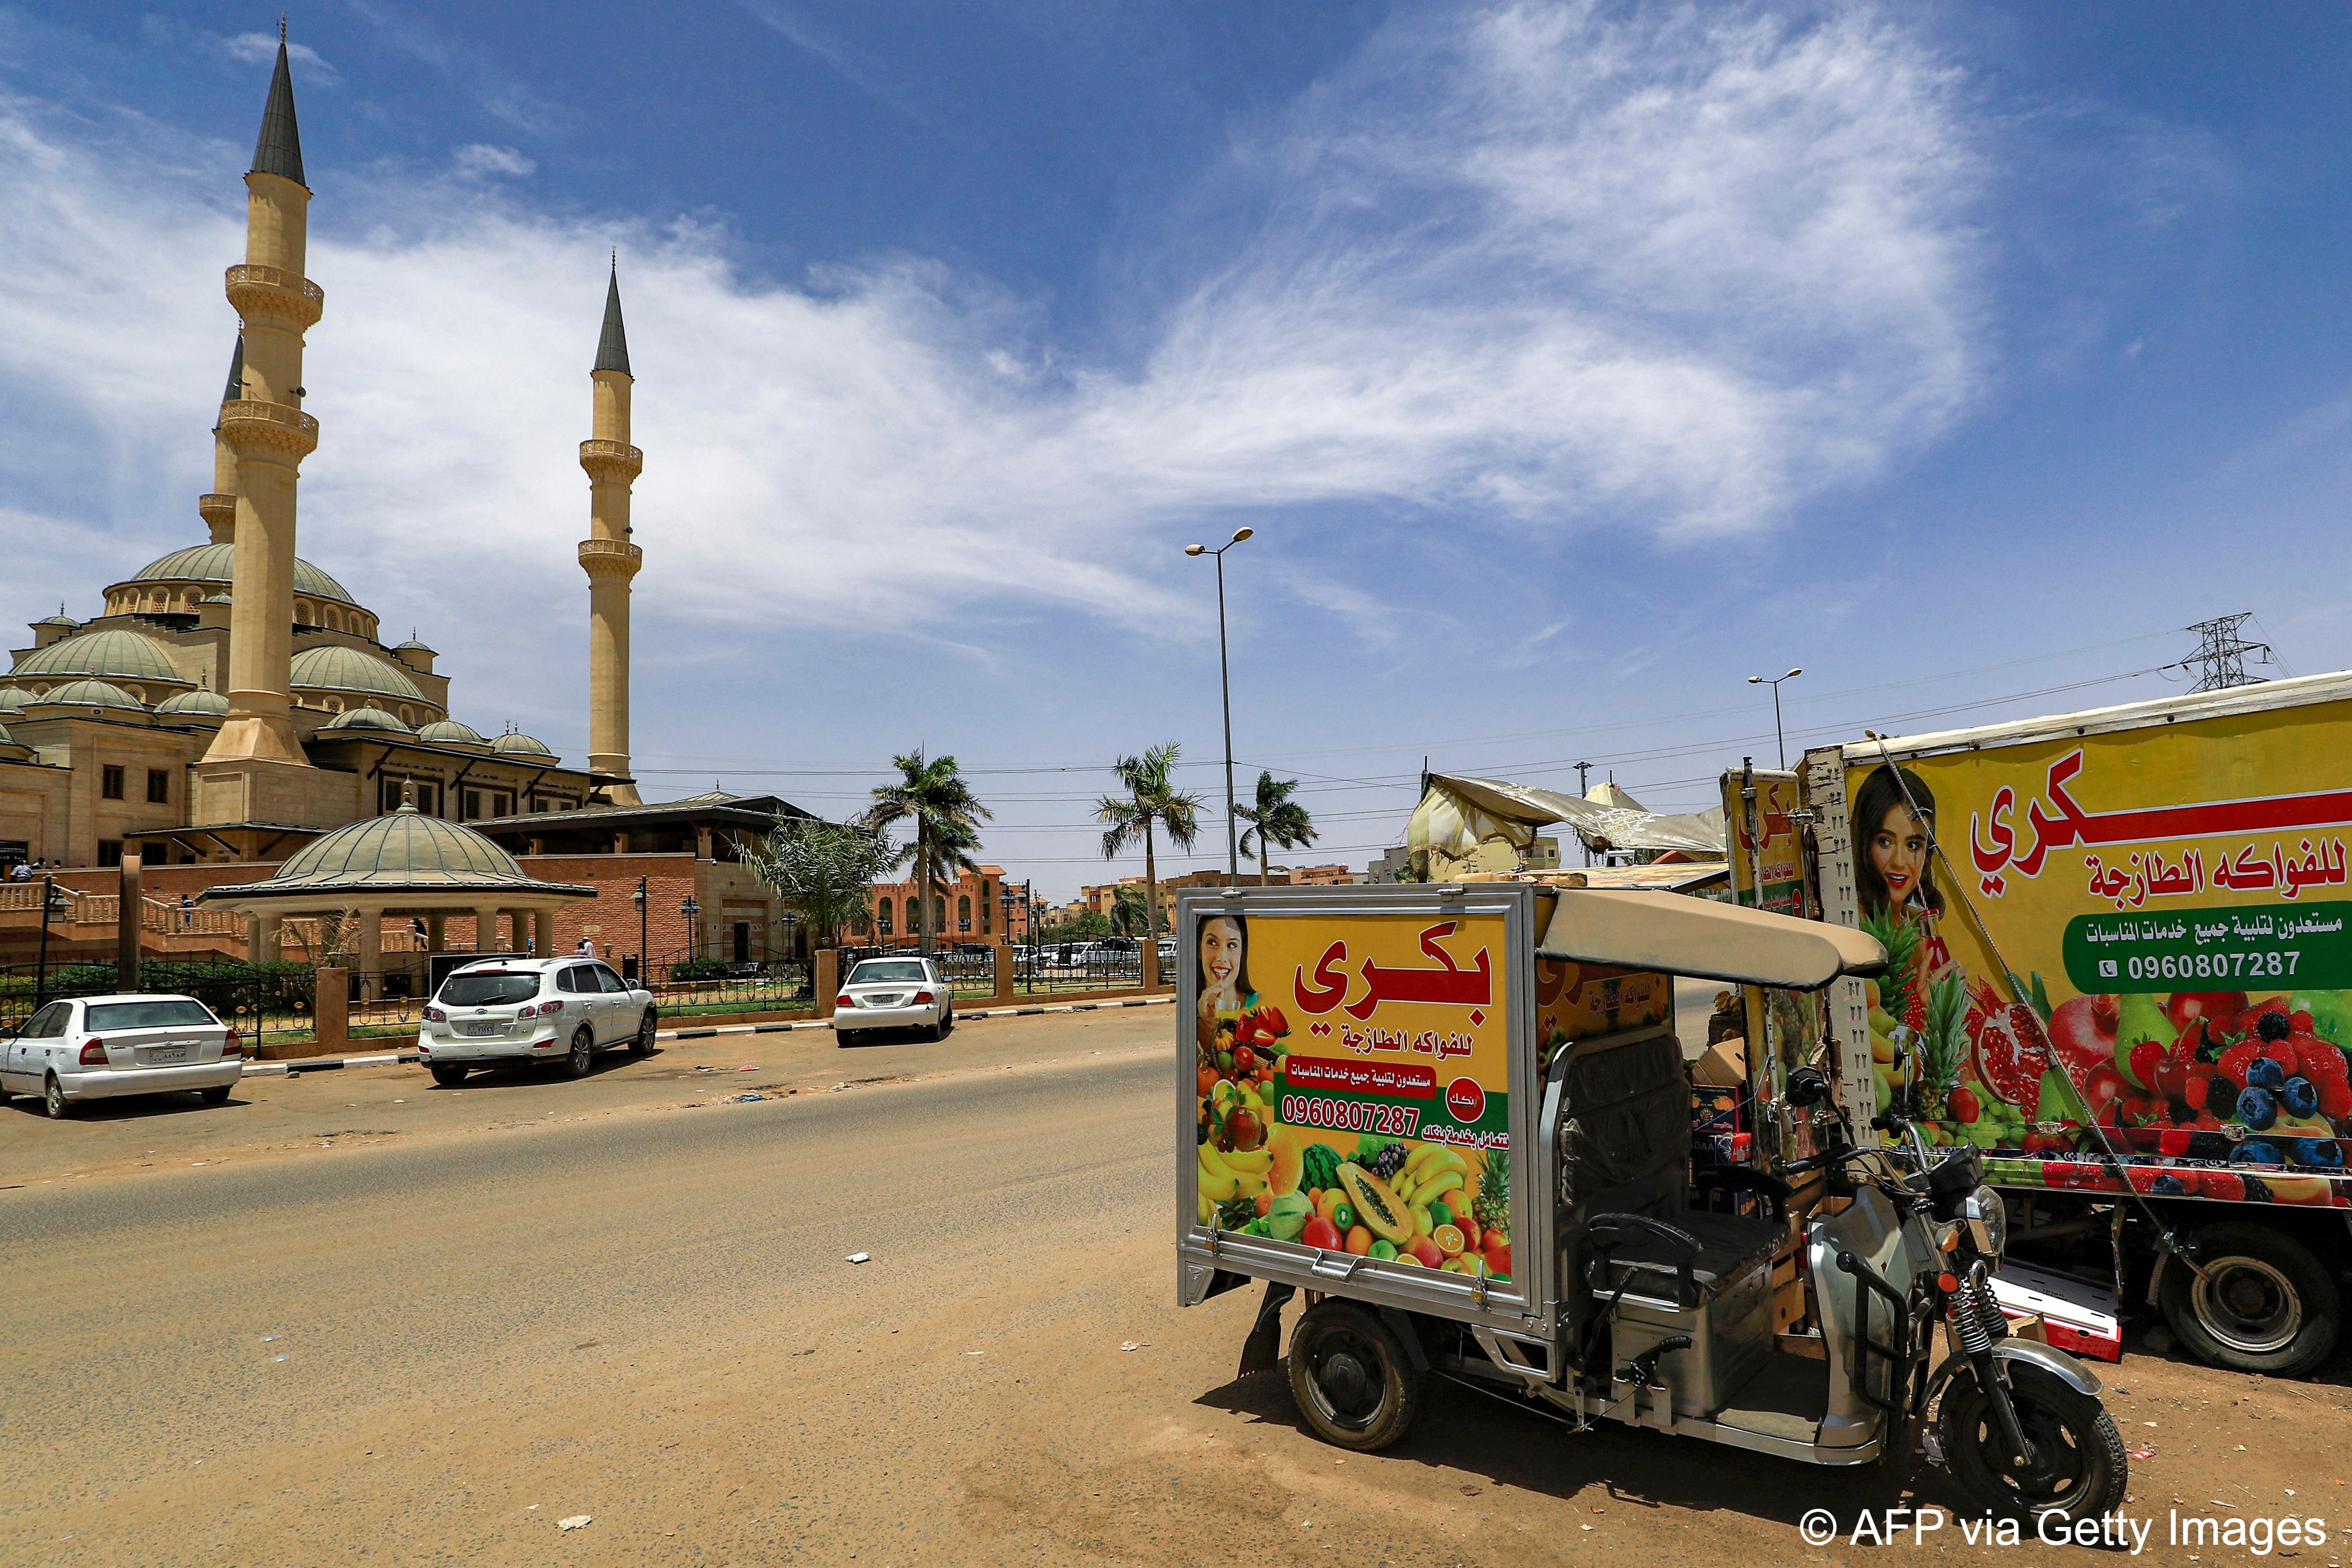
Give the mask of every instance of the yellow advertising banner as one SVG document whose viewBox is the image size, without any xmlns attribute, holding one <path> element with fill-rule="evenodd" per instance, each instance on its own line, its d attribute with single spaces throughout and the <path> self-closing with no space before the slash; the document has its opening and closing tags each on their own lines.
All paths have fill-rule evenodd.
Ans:
<svg viewBox="0 0 2352 1568">
<path fill-rule="evenodd" d="M 1881 1101 L 1934 1119 L 1943 1138 L 2044 1156 L 2041 1178 L 2067 1186 L 2115 1185 L 2101 1166 L 2063 1157 L 2094 1147 L 2093 1121 L 2133 1160 L 2127 1177 L 2151 1191 L 2240 1200 L 2346 1204 L 2328 1175 L 2342 1171 L 2352 1115 L 2345 1049 L 2352 1043 L 2352 888 L 2346 881 L 2352 808 L 2344 759 L 2352 754 L 2352 703 L 2291 707 L 1888 762 L 1850 747 L 1847 785 L 1862 923 L 1888 944 L 1895 964 L 1868 991 Z"/>
<path fill-rule="evenodd" d="M 1202 920 L 1196 953 L 1200 1221 L 1314 1248 L 1496 1279 L 1510 1274 L 1509 1005 L 1505 916 L 1311 915 L 1274 917 L 1220 915 Z"/>
</svg>

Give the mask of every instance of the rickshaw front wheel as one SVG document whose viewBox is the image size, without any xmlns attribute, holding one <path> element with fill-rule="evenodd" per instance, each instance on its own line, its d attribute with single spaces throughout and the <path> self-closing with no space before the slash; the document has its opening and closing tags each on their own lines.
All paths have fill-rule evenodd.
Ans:
<svg viewBox="0 0 2352 1568">
<path fill-rule="evenodd" d="M 1350 1301 L 1327 1298 L 1307 1310 L 1292 1334 L 1287 1374 L 1295 1402 L 1308 1429 L 1323 1441 L 1355 1451 L 1371 1451 L 1389 1446 L 1405 1432 L 1416 1414 L 1421 1396 L 1421 1378 L 1402 1343 L 1374 1311 Z"/>
<path fill-rule="evenodd" d="M 2009 1369 L 2011 1402 L 2035 1453 L 2036 1464 L 2029 1470 L 2009 1455 L 1988 1399 L 1973 1375 L 1964 1372 L 1944 1394 L 1938 1418 L 1940 1441 L 1954 1477 L 1973 1505 L 1998 1515 L 2029 1521 L 2050 1512 L 2072 1519 L 2096 1518 L 2117 1511 L 2124 1502 L 2128 1482 L 2128 1456 L 2115 1424 L 2096 1397 L 2082 1394 L 2040 1366 L 2011 1363 Z"/>
</svg>

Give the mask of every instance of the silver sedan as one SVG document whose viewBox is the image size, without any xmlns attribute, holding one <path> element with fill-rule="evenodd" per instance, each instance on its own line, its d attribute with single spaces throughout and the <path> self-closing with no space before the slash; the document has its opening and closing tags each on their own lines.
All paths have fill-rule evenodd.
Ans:
<svg viewBox="0 0 2352 1568">
<path fill-rule="evenodd" d="M 62 1119 L 77 1103 L 91 1099 L 193 1090 L 208 1104 L 225 1103 L 244 1069 L 243 1046 L 235 1030 L 221 1022 L 203 1002 L 181 994 L 108 995 L 53 1001 L 37 1011 L 0 1049 L 0 1103 L 16 1092 L 40 1096 L 51 1119 Z"/>
</svg>

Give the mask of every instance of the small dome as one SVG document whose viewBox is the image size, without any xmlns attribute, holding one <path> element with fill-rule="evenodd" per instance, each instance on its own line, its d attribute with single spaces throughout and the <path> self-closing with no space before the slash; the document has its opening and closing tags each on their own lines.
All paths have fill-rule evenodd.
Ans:
<svg viewBox="0 0 2352 1568">
<path fill-rule="evenodd" d="M 120 687 L 102 680 L 81 679 L 58 686 L 34 701 L 43 703 L 145 711 L 144 706 Z"/>
<path fill-rule="evenodd" d="M 321 727 L 325 730 L 369 730 L 395 732 L 403 734 L 413 733 L 408 726 L 393 715 L 373 706 L 364 706 L 347 710 Z"/>
<path fill-rule="evenodd" d="M 232 580 L 233 543 L 194 545 L 170 553 L 141 570 L 128 581 L 215 581 L 226 584 Z M 298 557 L 294 564 L 294 591 L 299 594 L 357 606 L 356 602 L 346 590 L 324 571 Z"/>
<path fill-rule="evenodd" d="M 229 604 L 233 602 L 229 595 L 216 592 L 205 596 L 199 602 L 205 604 Z"/>
<path fill-rule="evenodd" d="M 542 882 L 528 875 L 511 855 L 486 837 L 465 826 L 418 813 L 411 804 L 392 813 L 354 822 L 324 835 L 289 859 L 268 879 L 211 889 L 203 896 L 244 908 L 278 897 L 395 891 L 447 892 L 456 905 L 467 896 L 510 893 L 571 897 L 593 897 L 593 888 Z"/>
<path fill-rule="evenodd" d="M 445 719 L 423 726 L 415 732 L 419 739 L 430 744 L 465 746 L 481 746 L 486 744 L 484 737 L 467 725 L 453 719 Z"/>
<path fill-rule="evenodd" d="M 490 742 L 493 751 L 503 754 L 517 754 L 531 756 L 553 756 L 549 747 L 535 738 L 518 732 L 502 736 Z"/>
<path fill-rule="evenodd" d="M 61 612 L 58 614 L 45 617 L 29 624 L 36 626 L 60 626 L 71 629 L 78 627 L 80 623 L 65 615 Z"/>
<path fill-rule="evenodd" d="M 350 692 L 422 702 L 423 695 L 407 674 L 384 660 L 341 643 L 310 648 L 294 656 L 290 665 L 290 682 L 295 688 Z"/>
<path fill-rule="evenodd" d="M 190 715 L 225 716 L 229 713 L 229 705 L 224 696 L 207 688 L 175 695 L 158 705 L 154 711 L 160 715 Z"/>
<path fill-rule="evenodd" d="M 119 627 L 58 640 L 25 656 L 12 673 L 15 676 L 94 677 L 103 680 L 160 681 L 176 685 L 186 685 L 186 679 L 173 662 L 163 645 L 143 632 Z"/>
<path fill-rule="evenodd" d="M 432 654 L 436 650 L 413 637 L 395 645 L 394 652 L 421 652 Z"/>
<path fill-rule="evenodd" d="M 21 687 L 10 685 L 0 687 L 0 713 L 20 713 L 27 704 L 40 700 L 32 693 Z"/>
</svg>

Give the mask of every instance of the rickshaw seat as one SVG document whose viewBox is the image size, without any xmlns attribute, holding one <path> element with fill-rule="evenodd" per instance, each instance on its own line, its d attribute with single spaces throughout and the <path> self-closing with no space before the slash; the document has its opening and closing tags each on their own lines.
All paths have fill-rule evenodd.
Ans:
<svg viewBox="0 0 2352 1568">
<path fill-rule="evenodd" d="M 1767 1268 L 1786 1234 L 1785 1228 L 1768 1219 L 1687 1209 L 1663 1223 L 1645 1216 L 1597 1215 L 1587 1220 L 1587 1286 L 1594 1297 L 1607 1301 L 1622 1289 L 1627 1296 L 1667 1302 L 1686 1311 L 1698 1308 L 1759 1267 Z"/>
</svg>

